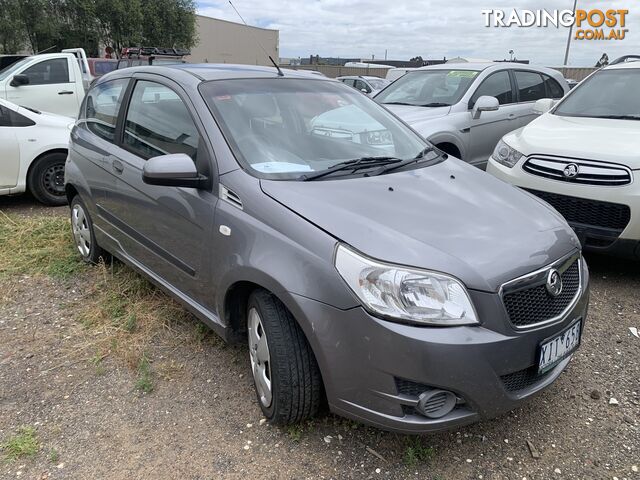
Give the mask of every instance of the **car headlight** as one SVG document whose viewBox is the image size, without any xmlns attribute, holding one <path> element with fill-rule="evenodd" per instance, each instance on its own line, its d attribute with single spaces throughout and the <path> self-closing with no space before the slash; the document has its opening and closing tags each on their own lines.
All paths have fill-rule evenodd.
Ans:
<svg viewBox="0 0 640 480">
<path fill-rule="evenodd" d="M 511 147 L 507 144 L 501 139 L 496 146 L 492 155 L 492 158 L 499 163 L 507 167 L 511 168 L 522 158 L 523 154 Z"/>
<path fill-rule="evenodd" d="M 378 131 L 373 131 L 365 132 L 365 142 L 370 145 L 389 145 L 393 144 L 393 139 L 391 133 L 387 130 L 382 130 Z"/>
<path fill-rule="evenodd" d="M 367 258 L 340 244 L 336 250 L 335 263 L 336 269 L 367 310 L 374 314 L 388 318 L 416 324 L 442 326 L 470 325 L 478 323 L 478 319 L 466 289 L 461 282 L 450 276 L 440 273 L 383 263 Z"/>
</svg>

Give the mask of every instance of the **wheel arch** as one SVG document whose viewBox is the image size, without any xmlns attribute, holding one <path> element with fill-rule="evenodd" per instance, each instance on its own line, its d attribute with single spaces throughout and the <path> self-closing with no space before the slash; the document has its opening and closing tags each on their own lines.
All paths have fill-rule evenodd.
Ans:
<svg viewBox="0 0 640 480">
<path fill-rule="evenodd" d="M 29 164 L 25 177 L 25 181 L 26 187 L 31 192 L 31 186 L 29 181 L 30 175 L 32 170 L 42 158 L 51 154 L 61 154 L 68 155 L 68 149 L 59 147 L 60 148 L 55 148 L 47 150 L 38 154 Z"/>
</svg>

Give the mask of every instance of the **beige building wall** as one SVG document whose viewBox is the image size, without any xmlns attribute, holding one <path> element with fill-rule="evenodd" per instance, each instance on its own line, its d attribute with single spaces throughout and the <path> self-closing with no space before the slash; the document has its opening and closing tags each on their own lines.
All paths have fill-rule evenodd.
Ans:
<svg viewBox="0 0 640 480">
<path fill-rule="evenodd" d="M 238 23 L 197 15 L 196 20 L 197 24 L 198 44 L 191 49 L 191 54 L 186 60 L 192 63 L 226 63 L 260 65 L 272 65 L 260 46 L 256 44 L 256 39 L 275 61 L 279 62 L 279 31 L 248 26 Z"/>
</svg>

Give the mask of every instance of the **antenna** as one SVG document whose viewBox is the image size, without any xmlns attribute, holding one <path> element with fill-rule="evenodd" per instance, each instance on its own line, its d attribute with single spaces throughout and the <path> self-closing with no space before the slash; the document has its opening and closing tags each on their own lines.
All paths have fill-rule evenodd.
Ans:
<svg viewBox="0 0 640 480">
<path fill-rule="evenodd" d="M 251 33 L 257 45 L 261 48 L 264 53 L 269 59 L 273 65 L 277 70 L 279 76 L 284 76 L 284 74 L 278 65 L 274 60 L 268 53 L 261 43 L 260 43 L 252 30 L 251 29 Z M 240 18 L 246 27 L 250 27 L 249 26 L 236 8 L 230 0 L 229 3 Z"/>
</svg>

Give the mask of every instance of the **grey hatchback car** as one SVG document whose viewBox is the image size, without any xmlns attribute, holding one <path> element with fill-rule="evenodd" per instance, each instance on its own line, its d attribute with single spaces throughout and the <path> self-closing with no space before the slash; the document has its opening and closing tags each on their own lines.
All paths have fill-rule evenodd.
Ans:
<svg viewBox="0 0 640 480">
<path fill-rule="evenodd" d="M 577 238 L 560 215 L 542 201 L 436 149 L 388 111 L 364 95 L 336 81 L 264 67 L 186 64 L 125 69 L 102 76 L 89 90 L 72 133 L 65 178 L 75 243 L 84 260 L 92 263 L 108 253 L 146 275 L 229 342 L 246 342 L 259 406 L 268 420 L 282 425 L 308 418 L 326 401 L 333 412 L 389 430 L 418 433 L 457 426 L 503 413 L 550 385 L 567 366 L 580 341 L 588 304 L 588 272 Z"/>
</svg>

